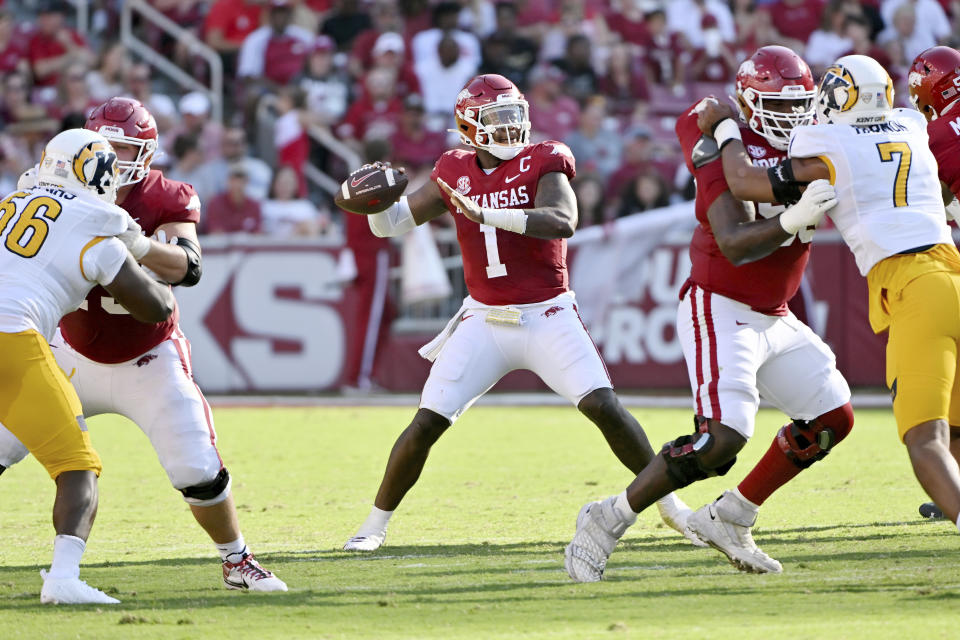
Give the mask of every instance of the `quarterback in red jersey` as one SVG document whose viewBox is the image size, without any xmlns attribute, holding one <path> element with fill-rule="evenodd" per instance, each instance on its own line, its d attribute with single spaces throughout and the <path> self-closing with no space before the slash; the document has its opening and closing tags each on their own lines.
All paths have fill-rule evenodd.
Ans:
<svg viewBox="0 0 960 640">
<path fill-rule="evenodd" d="M 345 550 L 370 551 L 383 545 L 389 518 L 420 475 L 431 446 L 462 413 L 508 372 L 518 369 L 532 370 L 556 392 L 569 400 L 597 425 L 621 462 L 635 473 L 644 468 L 655 455 L 639 423 L 620 405 L 600 356 L 579 317 L 573 292 L 569 290 L 565 239 L 572 235 L 577 223 L 576 200 L 569 183 L 575 174 L 575 160 L 566 145 L 552 141 L 531 145 L 527 102 L 512 82 L 500 75 L 488 74 L 474 77 L 458 95 L 455 117 L 461 140 L 468 148 L 448 151 L 437 161 L 429 182 L 385 211 L 368 217 L 372 231 L 380 237 L 400 235 L 449 211 L 454 214 L 469 296 L 444 331 L 419 352 L 433 363 L 416 415 L 394 445 L 371 514 L 345 546 Z M 674 514 L 689 510 L 672 495 L 665 498 Z"/>
<path fill-rule="evenodd" d="M 821 458 L 851 431 L 853 418 L 848 385 L 835 366 L 835 357 L 824 342 L 788 310 L 787 301 L 796 293 L 808 256 L 810 236 L 797 235 L 837 202 L 829 183 L 814 183 L 792 207 L 741 202 L 732 195 L 724 173 L 719 144 L 698 129 L 698 115 L 710 98 L 699 102 L 678 119 L 676 129 L 687 164 L 697 183 L 696 208 L 697 226 L 690 246 L 692 272 L 682 289 L 676 324 L 694 396 L 695 432 L 666 444 L 659 455 L 622 494 L 583 507 L 577 522 L 577 533 L 566 551 L 566 568 L 576 581 L 598 581 L 619 536 L 640 512 L 664 494 L 710 476 L 724 474 L 733 466 L 738 452 L 752 435 L 760 397 L 783 411 L 792 420 L 780 429 L 766 454 L 740 485 L 689 516 L 687 530 L 725 554 L 734 566 L 746 572 L 782 572 L 781 564 L 757 548 L 750 531 L 761 505 L 774 491 Z M 773 46 L 761 48 L 742 64 L 737 75 L 737 96 L 744 125 L 730 121 L 756 166 L 766 166 L 773 174 L 782 168 L 792 127 L 811 122 L 815 112 L 813 79 L 807 64 L 788 48 Z"/>
<path fill-rule="evenodd" d="M 908 85 L 911 102 L 928 120 L 927 132 L 929 137 L 929 146 L 937 161 L 939 176 L 943 187 L 947 213 L 960 224 L 960 163 L 960 52 L 948 46 L 935 46 L 920 53 L 914 61 L 908 76 Z M 960 463 L 960 425 L 950 425 L 950 452 Z M 943 518 L 943 511 L 934 502 L 921 504 L 920 513 L 925 517 Z"/>
<path fill-rule="evenodd" d="M 231 478 L 219 455 L 211 411 L 192 375 L 190 346 L 179 327 L 177 308 L 166 321 L 154 324 L 139 323 L 101 287 L 94 288 L 78 310 L 64 317 L 52 345 L 58 363 L 76 388 L 86 417 L 110 412 L 124 415 L 137 424 L 150 440 L 170 481 L 183 495 L 197 521 L 204 528 L 221 553 L 224 583 L 228 588 L 267 591 L 286 590 L 286 584 L 261 567 L 244 544 L 231 491 Z M 146 235 L 134 234 L 128 245 L 133 257 L 162 281 L 181 286 L 193 286 L 200 280 L 201 260 L 196 231 L 202 205 L 192 185 L 170 180 L 149 167 L 157 148 L 157 128 L 153 117 L 140 102 L 126 98 L 113 98 L 93 110 L 85 126 L 109 139 L 117 154 L 120 177 L 116 203 L 126 209 Z M 0 470 L 25 457 L 22 445 L 0 426 Z"/>
</svg>

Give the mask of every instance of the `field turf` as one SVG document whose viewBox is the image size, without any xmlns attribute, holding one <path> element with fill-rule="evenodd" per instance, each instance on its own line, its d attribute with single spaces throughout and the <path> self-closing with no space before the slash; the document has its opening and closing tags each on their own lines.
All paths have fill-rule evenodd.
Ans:
<svg viewBox="0 0 960 640">
<path fill-rule="evenodd" d="M 0 637 L 38 639 L 193 638 L 764 638 L 957 638 L 960 597 L 960 537 L 951 523 L 922 521 L 916 510 L 924 495 L 916 483 L 888 411 L 858 411 L 854 432 L 834 453 L 773 496 L 762 509 L 755 535 L 760 547 L 784 563 L 783 575 L 741 575 L 713 550 L 695 549 L 661 524 L 655 510 L 642 514 L 611 558 L 603 584 L 577 585 L 563 572 L 563 547 L 571 538 L 578 509 L 586 501 L 621 491 L 632 477 L 608 451 L 598 431 L 571 408 L 478 408 L 472 409 L 436 444 L 423 476 L 391 522 L 386 546 L 374 554 L 352 555 L 339 549 L 367 514 L 393 440 L 413 414 L 412 408 L 216 409 L 221 454 L 232 472 L 243 532 L 254 553 L 291 586 L 286 595 L 230 592 L 221 587 L 219 557 L 162 471 L 145 437 L 124 418 L 102 417 L 89 420 L 94 443 L 104 461 L 99 512 L 80 577 L 123 600 L 120 606 L 51 607 L 39 605 L 40 569 L 50 562 L 53 533 L 49 515 L 55 487 L 35 460 L 24 461 L 0 478 Z M 730 474 L 687 488 L 680 494 L 694 509 L 739 481 L 768 446 L 783 416 L 767 410 L 758 418 L 757 433 Z M 634 410 L 655 446 L 692 428 L 689 410 Z"/>
</svg>

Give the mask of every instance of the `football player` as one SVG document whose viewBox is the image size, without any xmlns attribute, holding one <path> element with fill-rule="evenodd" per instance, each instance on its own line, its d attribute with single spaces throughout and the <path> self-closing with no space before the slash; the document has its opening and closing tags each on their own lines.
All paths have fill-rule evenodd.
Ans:
<svg viewBox="0 0 960 640">
<path fill-rule="evenodd" d="M 753 204 L 733 191 L 725 178 L 718 144 L 697 127 L 698 113 L 716 100 L 707 97 L 679 118 L 676 127 L 688 167 L 697 181 L 696 214 L 698 221 L 690 247 L 692 271 L 682 290 L 676 323 L 694 396 L 694 433 L 666 443 L 658 457 L 620 495 L 585 505 L 578 516 L 576 535 L 565 551 L 567 572 L 576 582 L 600 581 L 608 558 L 621 534 L 635 521 L 637 514 L 664 494 L 710 476 L 727 474 L 752 433 L 760 397 L 768 401 L 791 419 L 778 432 L 764 456 L 741 484 L 689 516 L 687 527 L 695 535 L 726 555 L 732 564 L 743 571 L 780 573 L 782 565 L 759 549 L 750 534 L 761 504 L 778 488 L 823 457 L 852 430 L 853 418 L 848 385 L 836 368 L 834 354 L 818 336 L 791 313 L 786 304 L 797 292 L 809 254 L 809 238 L 801 232 L 835 202 L 832 187 L 826 182 L 810 188 L 794 206 Z M 778 171 L 784 159 L 791 129 L 813 120 L 815 89 L 809 66 L 791 50 L 780 46 L 761 47 L 739 67 L 735 87 L 743 122 L 728 120 L 734 134 L 743 138 L 757 172 Z"/>
<path fill-rule="evenodd" d="M 99 283 L 136 322 L 160 323 L 172 313 L 176 304 L 168 288 L 156 283 L 139 267 L 117 235 L 132 236 L 140 231 L 128 228 L 129 215 L 114 204 L 118 178 L 116 154 L 102 135 L 82 129 L 70 129 L 54 137 L 45 147 L 34 186 L 11 193 L 0 202 L 0 238 L 6 249 L 0 253 L 0 384 L 0 420 L 35 456 L 58 486 L 52 518 L 56 533 L 51 570 L 42 572 L 41 602 L 53 604 L 114 604 L 120 601 L 79 580 L 79 566 L 96 513 L 101 462 L 91 445 L 77 394 L 55 361 L 49 345 L 61 316 L 77 308 L 89 291 Z"/>
<path fill-rule="evenodd" d="M 497 74 L 475 76 L 458 95 L 455 107 L 456 130 L 466 148 L 451 150 L 440 156 L 427 183 L 386 210 L 369 218 L 370 227 L 378 237 L 397 236 L 448 212 L 453 212 L 469 296 L 441 334 L 419 351 L 433 363 L 416 415 L 394 444 L 371 514 L 344 546 L 345 550 L 370 551 L 383 545 L 389 519 L 420 474 L 432 445 L 473 403 L 507 373 L 517 369 L 531 370 L 596 424 L 619 460 L 636 474 L 655 456 L 642 428 L 617 399 L 603 361 L 581 321 L 573 292 L 569 289 L 565 239 L 573 235 L 578 215 L 570 180 L 575 176 L 575 161 L 567 146 L 556 141 L 530 144 L 529 103 L 510 80 Z M 672 495 L 665 500 L 670 525 L 679 530 L 690 510 Z"/>
<path fill-rule="evenodd" d="M 713 129 L 723 150 L 725 175 L 737 174 L 759 201 L 797 197 L 800 184 L 827 178 L 836 188 L 838 204 L 829 214 L 854 255 L 859 271 L 867 279 L 869 319 L 875 333 L 887 332 L 886 380 L 892 394 L 894 417 L 918 481 L 946 517 L 960 525 L 960 466 L 950 450 L 950 424 L 960 424 L 960 376 L 956 375 L 960 334 L 960 258 L 947 225 L 936 158 L 928 145 L 927 121 L 915 110 L 893 109 L 893 87 L 890 77 L 880 64 L 868 56 L 854 55 L 842 57 L 823 74 L 818 91 L 818 125 L 795 128 L 789 147 L 790 158 L 780 176 L 762 174 L 744 163 L 742 143 L 731 137 L 720 109 L 705 113 L 700 125 L 706 130 Z M 939 97 L 951 97 L 955 92 L 944 86 Z M 944 142 L 938 139 L 933 146 L 938 149 Z M 950 168 L 956 160 L 947 154 Z"/>
<path fill-rule="evenodd" d="M 939 175 L 944 191 L 945 200 L 948 204 L 947 211 L 955 220 L 960 220 L 960 203 L 955 199 L 960 197 L 960 113 L 960 52 L 950 47 L 937 46 L 920 53 L 913 63 L 908 78 L 908 84 L 911 102 L 926 117 L 930 148 L 937 160 Z M 960 427 L 956 421 L 956 416 L 950 415 L 950 450 L 954 458 L 960 461 Z M 943 518 L 943 512 L 934 502 L 921 504 L 920 512 L 924 517 Z"/>
<path fill-rule="evenodd" d="M 258 563 L 244 543 L 231 490 L 231 478 L 219 455 L 211 410 L 193 378 L 189 343 L 178 326 L 178 310 L 161 323 L 139 324 L 103 288 L 94 288 L 77 311 L 64 317 L 52 344 L 59 366 L 70 375 L 87 417 L 105 413 L 118 413 L 132 419 L 149 438 L 172 485 L 181 492 L 195 518 L 216 545 L 222 560 L 223 583 L 227 588 L 263 591 L 286 591 L 286 585 Z M 193 287 L 201 277 L 201 255 L 196 233 L 202 205 L 191 185 L 166 179 L 160 171 L 149 168 L 157 148 L 158 135 L 154 118 L 140 102 L 127 98 L 112 98 L 92 111 L 85 128 L 98 132 L 112 142 L 117 154 L 120 174 L 117 201 L 147 235 L 136 234 L 129 248 L 134 257 L 166 283 Z M 0 428 L 0 470 L 25 457 L 26 450 Z"/>
</svg>

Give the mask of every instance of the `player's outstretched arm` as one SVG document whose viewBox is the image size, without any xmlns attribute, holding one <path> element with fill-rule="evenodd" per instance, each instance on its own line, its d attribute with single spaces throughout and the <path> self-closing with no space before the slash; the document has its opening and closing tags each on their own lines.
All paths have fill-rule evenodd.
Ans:
<svg viewBox="0 0 960 640">
<path fill-rule="evenodd" d="M 818 224 L 827 210 L 836 204 L 835 190 L 826 180 L 812 182 L 797 203 L 776 217 L 758 220 L 727 190 L 714 200 L 707 213 L 713 234 L 721 251 L 730 262 L 737 266 L 763 258 L 777 249 L 789 238 L 801 230 Z"/>
<path fill-rule="evenodd" d="M 155 323 L 165 321 L 174 310 L 175 300 L 169 286 L 163 285 L 153 280 L 139 266 L 131 255 L 127 255 L 126 259 L 113 281 L 102 286 L 137 320 L 146 323 Z"/>
<path fill-rule="evenodd" d="M 153 272 L 165 282 L 176 285 L 192 286 L 198 283 L 202 272 L 200 247 L 196 231 L 196 224 L 192 222 L 176 222 L 163 224 L 157 228 L 156 238 L 149 238 L 143 235 L 139 225 L 131 219 L 128 223 L 128 229 L 117 237 L 127 246 L 135 259 Z"/>
<path fill-rule="evenodd" d="M 449 196 L 457 211 L 478 224 L 485 224 L 523 235 L 544 239 L 568 238 L 572 236 L 577 225 L 578 215 L 575 195 L 566 175 L 560 172 L 550 172 L 540 177 L 537 189 L 537 195 L 532 209 L 495 209 L 482 207 L 474 201 L 456 191 L 441 179 L 437 177 L 437 185 Z"/>
<path fill-rule="evenodd" d="M 436 184 L 432 181 L 427 181 L 424 185 L 409 195 L 401 196 L 398 201 L 385 210 L 368 216 L 368 223 L 373 234 L 379 237 L 391 237 L 401 235 L 447 212 L 447 207 Z"/>
</svg>

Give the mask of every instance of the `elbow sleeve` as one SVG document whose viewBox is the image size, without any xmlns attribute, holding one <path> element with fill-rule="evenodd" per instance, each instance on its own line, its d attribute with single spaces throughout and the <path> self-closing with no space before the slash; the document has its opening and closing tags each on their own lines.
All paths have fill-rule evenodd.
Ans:
<svg viewBox="0 0 960 640">
<path fill-rule="evenodd" d="M 185 274 L 181 281 L 174 283 L 174 286 L 194 286 L 199 282 L 202 274 L 202 263 L 199 245 L 191 240 L 179 236 L 176 241 L 177 245 L 184 250 L 187 258 L 187 269 Z"/>
<path fill-rule="evenodd" d="M 406 196 L 401 196 L 398 202 L 382 212 L 368 216 L 368 223 L 373 234 L 379 237 L 391 237 L 401 235 L 413 229 L 417 226 L 415 222 Z"/>
</svg>

